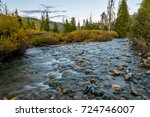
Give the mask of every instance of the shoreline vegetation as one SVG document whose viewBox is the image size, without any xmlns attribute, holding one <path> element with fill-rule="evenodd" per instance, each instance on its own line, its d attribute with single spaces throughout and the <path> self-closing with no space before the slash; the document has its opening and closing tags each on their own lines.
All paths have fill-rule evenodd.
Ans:
<svg viewBox="0 0 150 117">
<path fill-rule="evenodd" d="M 0 61 L 4 60 L 10 57 L 19 55 L 23 54 L 26 49 L 31 46 L 43 46 L 50 45 L 63 44 L 79 42 L 98 42 L 109 41 L 114 38 L 119 37 L 129 37 L 130 41 L 132 41 L 135 48 L 137 50 L 143 54 L 147 54 L 150 50 L 150 29 L 149 22 L 149 18 L 147 14 L 150 14 L 150 1 L 146 0 L 143 0 L 141 6 L 138 11 L 138 12 L 130 16 L 128 10 L 128 6 L 126 0 L 122 0 L 119 7 L 118 12 L 118 16 L 114 21 L 108 17 L 105 12 L 102 13 L 101 18 L 101 22 L 96 23 L 91 21 L 87 19 L 83 21 L 83 26 L 80 26 L 80 22 L 76 25 L 77 23 L 74 17 L 69 21 L 66 19 L 65 23 L 61 23 L 51 22 L 49 19 L 48 12 L 43 12 L 41 16 L 41 20 L 34 20 L 30 18 L 24 18 L 19 15 L 17 9 L 12 13 L 8 13 L 7 7 L 1 7 L 0 12 Z M 111 8 L 108 16 L 113 14 L 113 10 Z M 0 5 L 2 6 L 3 4 L 1 1 Z M 114 5 L 113 3 L 109 5 Z"/>
</svg>

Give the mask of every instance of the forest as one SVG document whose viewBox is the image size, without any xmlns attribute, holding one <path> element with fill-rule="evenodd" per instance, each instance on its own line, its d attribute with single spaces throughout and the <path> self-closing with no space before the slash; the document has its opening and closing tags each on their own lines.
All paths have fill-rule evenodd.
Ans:
<svg viewBox="0 0 150 117">
<path fill-rule="evenodd" d="M 74 16 L 70 19 L 64 19 L 63 22 L 53 22 L 50 18 L 48 9 L 41 11 L 41 17 L 40 19 L 29 17 L 24 17 L 19 14 L 17 8 L 13 12 L 9 10 L 6 3 L 0 0 L 0 69 L 2 70 L 0 73 L 0 85 L 2 85 L 2 89 L 0 95 L 0 99 L 4 99 L 4 97 L 8 99 L 96 99 L 150 99 L 150 92 L 146 94 L 149 90 L 147 89 L 150 85 L 148 84 L 150 81 L 147 79 L 142 79 L 144 76 L 149 78 L 150 72 L 150 0 L 142 0 L 139 8 L 137 12 L 130 15 L 127 0 L 119 0 L 119 6 L 115 14 L 115 0 L 108 0 L 107 11 L 102 12 L 100 15 L 100 20 L 96 22 L 92 21 L 92 16 L 80 22 L 78 22 Z M 19 91 L 15 94 L 7 92 L 12 90 L 11 86 L 17 85 L 16 90 L 23 86 L 30 84 L 34 84 L 34 81 L 32 77 L 37 77 L 38 81 L 36 88 L 31 91 L 30 96 L 27 93 L 29 89 L 25 89 L 24 92 L 27 96 L 23 96 Z M 40 85 L 38 83 L 42 81 L 46 74 L 48 74 L 49 81 L 45 83 L 54 89 L 59 92 L 48 89 L 50 88 L 45 89 L 45 93 L 40 94 L 40 87 L 45 88 L 45 84 Z M 44 64 L 55 61 L 51 63 L 52 67 L 57 67 L 57 69 L 53 68 L 54 74 L 51 70 L 47 73 L 46 70 L 51 69 Z M 119 77 L 123 78 L 122 84 L 118 84 L 115 77 Z M 41 62 L 46 62 L 39 66 L 39 70 L 35 65 Z M 38 92 L 37 97 L 32 94 L 35 90 Z M 86 85 L 84 90 L 77 87 Z M 58 81 L 60 77 L 64 77 L 64 81 Z M 104 82 L 106 76 L 109 83 L 109 84 Z M 104 89 L 98 90 L 101 84 Z M 32 59 L 24 63 L 24 59 Z M 8 88 L 4 86 L 10 83 L 11 84 Z M 34 64 L 31 66 L 25 66 L 25 64 Z M 39 59 L 39 57 L 47 57 L 43 59 Z M 73 84 L 75 81 L 78 85 Z M 75 67 L 71 65 L 75 63 Z M 110 76 L 114 78 L 110 80 Z M 77 81 L 76 77 L 80 77 Z M 127 95 L 131 91 L 130 96 Z M 14 63 L 19 61 L 19 63 L 14 64 Z M 12 72 L 17 71 L 17 74 Z M 140 63 L 142 67 L 139 68 Z M 147 88 L 142 89 L 143 86 Z M 95 66 L 100 65 L 98 68 Z M 31 57 L 37 57 L 36 59 Z M 8 67 L 6 63 L 9 63 Z M 2 71 L 6 69 L 8 71 Z M 67 72 L 66 69 L 70 69 Z M 6 83 L 5 79 L 8 80 Z M 43 95 L 39 98 L 38 96 Z M 22 82 L 22 86 L 20 82 Z M 20 83 L 20 85 L 16 84 Z"/>
</svg>

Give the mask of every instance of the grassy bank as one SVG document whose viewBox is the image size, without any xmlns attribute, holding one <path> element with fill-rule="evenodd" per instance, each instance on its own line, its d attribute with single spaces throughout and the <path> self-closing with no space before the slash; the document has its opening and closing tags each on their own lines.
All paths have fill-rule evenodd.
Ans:
<svg viewBox="0 0 150 117">
<path fill-rule="evenodd" d="M 67 43 L 84 42 L 97 42 L 108 41 L 118 36 L 116 32 L 112 31 L 111 32 L 107 31 L 93 30 L 78 30 L 68 33 L 45 33 L 47 34 L 36 35 L 32 36 L 31 41 L 34 46 L 38 46 L 51 45 L 63 43 Z"/>
<path fill-rule="evenodd" d="M 3 60 L 4 60 L 10 57 L 19 55 L 24 53 L 24 52 L 29 45 L 37 46 L 41 46 L 52 45 L 72 43 L 79 42 L 97 42 L 108 41 L 118 36 L 116 32 L 111 31 L 111 32 L 106 31 L 94 30 L 78 30 L 68 33 L 52 33 L 44 32 L 44 33 L 34 30 L 23 30 L 12 34 L 11 36 L 0 36 L 0 61 Z"/>
</svg>

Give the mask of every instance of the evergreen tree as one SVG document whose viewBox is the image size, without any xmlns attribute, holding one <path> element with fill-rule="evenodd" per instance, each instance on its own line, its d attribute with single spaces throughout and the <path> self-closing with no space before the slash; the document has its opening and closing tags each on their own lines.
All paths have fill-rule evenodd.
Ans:
<svg viewBox="0 0 150 117">
<path fill-rule="evenodd" d="M 36 29 L 35 23 L 32 21 L 31 25 L 31 29 Z"/>
<path fill-rule="evenodd" d="M 53 32 L 58 33 L 59 32 L 58 25 L 55 21 L 54 25 Z"/>
<path fill-rule="evenodd" d="M 70 24 L 66 18 L 66 22 L 64 24 L 64 32 L 66 33 L 71 32 L 70 27 L 71 27 Z"/>
<path fill-rule="evenodd" d="M 129 16 L 128 7 L 126 1 L 127 0 L 122 0 L 119 6 L 118 12 L 117 16 L 118 14 L 115 24 L 115 29 L 114 29 L 118 34 L 120 37 L 126 37 L 128 32 L 129 32 Z"/>
<path fill-rule="evenodd" d="M 84 29 L 89 29 L 89 23 L 88 19 L 86 19 Z"/>
<path fill-rule="evenodd" d="M 19 16 L 17 8 L 14 13 L 14 14 L 17 18 L 20 25 L 20 29 L 21 28 L 23 23 L 22 22 L 22 18 Z"/>
<path fill-rule="evenodd" d="M 27 18 L 25 24 L 25 29 L 30 29 L 31 28 L 31 24 L 29 18 Z"/>
<path fill-rule="evenodd" d="M 49 24 L 50 24 L 48 12 L 43 12 L 41 15 L 41 21 L 40 26 L 40 30 L 46 31 L 50 31 L 50 27 Z"/>
<path fill-rule="evenodd" d="M 77 28 L 80 29 L 81 28 L 80 23 L 78 20 L 78 24 Z"/>
<path fill-rule="evenodd" d="M 45 28 L 45 14 L 43 13 L 42 12 L 41 16 L 40 29 L 41 31 L 45 29 L 44 26 Z"/>
<path fill-rule="evenodd" d="M 46 13 L 45 26 L 45 31 L 50 31 L 50 29 L 49 22 L 50 24 L 48 12 L 46 12 Z"/>
<path fill-rule="evenodd" d="M 76 21 L 74 17 L 72 18 L 70 24 L 71 22 L 70 26 L 71 24 L 71 30 L 69 31 L 72 31 L 76 30 Z"/>
<path fill-rule="evenodd" d="M 131 26 L 131 31 L 133 38 L 139 39 L 143 39 L 150 42 L 150 0 L 143 0 L 141 5 L 136 16 L 135 17 L 132 23 L 133 23 L 133 26 Z"/>
</svg>

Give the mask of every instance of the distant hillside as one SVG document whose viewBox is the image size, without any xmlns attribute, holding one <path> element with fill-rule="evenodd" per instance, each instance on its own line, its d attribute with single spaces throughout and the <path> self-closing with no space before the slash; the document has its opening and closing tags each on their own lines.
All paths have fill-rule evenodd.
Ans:
<svg viewBox="0 0 150 117">
<path fill-rule="evenodd" d="M 33 17 L 22 17 L 23 21 L 23 24 L 25 24 L 27 18 L 29 18 L 30 21 L 35 23 L 36 28 L 39 29 L 40 29 L 40 24 L 41 20 Z M 58 25 L 59 31 L 62 32 L 63 30 L 63 23 L 59 22 L 56 22 Z M 51 31 L 53 29 L 54 25 L 55 22 L 52 21 L 49 22 L 50 27 Z"/>
</svg>

